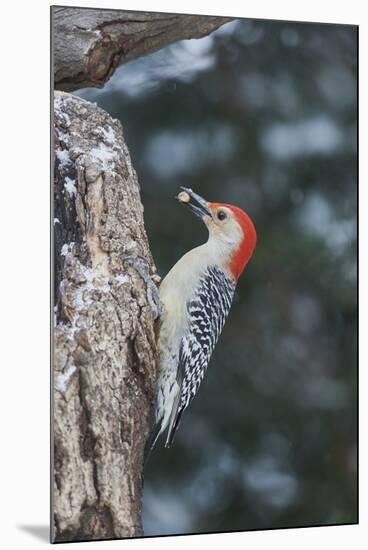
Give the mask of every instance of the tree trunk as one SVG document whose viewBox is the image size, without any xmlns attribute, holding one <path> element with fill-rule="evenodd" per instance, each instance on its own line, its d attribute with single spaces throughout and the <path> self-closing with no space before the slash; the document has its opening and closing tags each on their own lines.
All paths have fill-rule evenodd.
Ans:
<svg viewBox="0 0 368 550">
<path fill-rule="evenodd" d="M 125 256 L 143 257 L 155 278 L 155 270 L 145 231 L 138 182 L 123 135 L 121 124 L 95 105 L 63 92 L 56 92 L 54 119 L 55 174 L 54 181 L 55 304 L 53 412 L 54 440 L 53 541 L 100 539 L 142 535 L 141 505 L 143 454 L 156 371 L 156 351 L 153 316 L 144 281 L 137 271 L 124 260 Z"/>
<path fill-rule="evenodd" d="M 102 87 L 120 65 L 145 54 L 153 52 L 178 40 L 203 37 L 232 19 L 223 17 L 122 11 L 118 10 L 103 10 L 86 8 L 52 7 L 53 40 L 53 54 L 55 87 L 60 90 L 69 91 L 84 87 Z"/>
</svg>

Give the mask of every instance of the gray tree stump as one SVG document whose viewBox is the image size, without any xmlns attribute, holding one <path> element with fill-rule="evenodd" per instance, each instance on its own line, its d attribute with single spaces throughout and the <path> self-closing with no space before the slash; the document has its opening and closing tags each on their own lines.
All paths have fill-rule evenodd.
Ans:
<svg viewBox="0 0 368 550">
<path fill-rule="evenodd" d="M 54 404 L 54 481 L 53 504 L 55 515 L 53 541 L 137 536 L 142 534 L 141 505 L 143 450 L 148 427 L 148 415 L 153 395 L 156 367 L 156 351 L 153 316 L 143 279 L 123 258 L 127 256 L 139 256 L 146 260 L 153 276 L 155 271 L 145 231 L 138 182 L 123 135 L 121 124 L 95 105 L 68 94 L 57 92 L 55 98 L 55 172 L 54 186 L 55 216 L 54 223 L 55 251 Z"/>
</svg>

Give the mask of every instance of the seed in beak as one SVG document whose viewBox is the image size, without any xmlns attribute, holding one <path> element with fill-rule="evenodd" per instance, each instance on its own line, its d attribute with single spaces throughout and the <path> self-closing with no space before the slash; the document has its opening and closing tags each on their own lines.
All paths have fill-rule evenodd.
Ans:
<svg viewBox="0 0 368 550">
<path fill-rule="evenodd" d="M 180 202 L 187 203 L 190 201 L 190 197 L 188 193 L 184 191 L 181 191 L 177 196 L 177 198 Z"/>
</svg>

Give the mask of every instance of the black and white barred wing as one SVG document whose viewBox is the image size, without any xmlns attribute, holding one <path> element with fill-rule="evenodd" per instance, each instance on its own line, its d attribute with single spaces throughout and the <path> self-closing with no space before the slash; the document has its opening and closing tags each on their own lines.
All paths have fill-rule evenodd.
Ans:
<svg viewBox="0 0 368 550">
<path fill-rule="evenodd" d="M 182 342 L 179 354 L 179 363 L 177 381 L 180 389 L 176 405 L 172 411 L 166 445 L 171 443 L 182 413 L 196 394 L 203 379 L 212 353 L 220 335 L 231 306 L 235 288 L 234 282 L 219 269 L 214 267 L 207 270 L 201 279 L 192 299 L 187 305 L 189 317 L 189 329 Z"/>
</svg>

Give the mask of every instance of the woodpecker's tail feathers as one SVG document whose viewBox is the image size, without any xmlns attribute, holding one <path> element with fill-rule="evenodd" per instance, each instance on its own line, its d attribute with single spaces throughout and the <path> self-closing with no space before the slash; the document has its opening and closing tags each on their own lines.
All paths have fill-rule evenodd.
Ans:
<svg viewBox="0 0 368 550">
<path fill-rule="evenodd" d="M 181 410 L 177 411 L 169 427 L 165 444 L 165 448 L 169 448 L 173 442 L 175 434 L 179 424 L 181 418 L 182 412 L 183 414 L 184 409 L 179 409 Z"/>
<path fill-rule="evenodd" d="M 177 428 L 179 424 L 182 413 L 184 409 L 183 407 L 180 407 L 180 402 L 181 392 L 179 391 L 175 397 L 170 417 L 168 430 L 165 445 L 166 449 L 170 447 L 173 441 Z M 179 383 L 180 387 L 182 383 L 181 369 L 179 367 L 178 372 L 177 379 Z"/>
<path fill-rule="evenodd" d="M 162 422 L 158 422 L 157 424 L 153 425 L 146 442 L 145 444 L 144 453 L 144 463 L 146 463 L 151 452 L 161 432 L 161 430 Z"/>
</svg>

